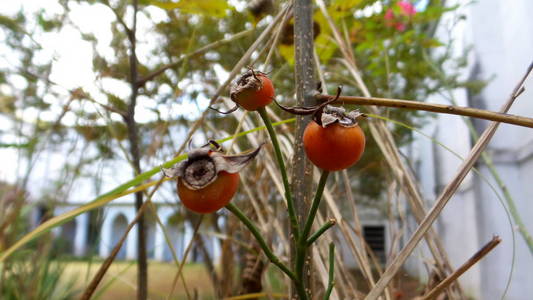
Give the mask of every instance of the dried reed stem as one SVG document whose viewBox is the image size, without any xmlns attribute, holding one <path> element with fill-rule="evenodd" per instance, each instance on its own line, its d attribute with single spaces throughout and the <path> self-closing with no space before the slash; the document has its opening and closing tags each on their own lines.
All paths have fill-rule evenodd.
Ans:
<svg viewBox="0 0 533 300">
<path fill-rule="evenodd" d="M 424 296 L 416 300 L 428 300 L 432 299 L 436 297 L 454 281 L 485 256 L 497 246 L 501 241 L 501 237 L 495 236 L 487 243 L 467 261 L 460 267 L 442 281 L 429 292 Z"/>
<path fill-rule="evenodd" d="M 374 287 L 369 293 L 365 299 L 366 300 L 376 299 L 380 295 L 414 249 L 429 229 L 456 191 L 472 167 L 479 157 L 494 134 L 500 122 L 492 122 L 485 130 L 474 146 L 466 159 L 462 164 L 453 179 L 445 188 L 431 209 L 422 221 L 404 248 L 399 252 L 397 257 L 391 263 Z M 513 91 L 506 103 L 502 107 L 501 112 L 504 113 L 508 111 L 516 99 L 524 89 L 523 84 L 531 72 L 531 65 L 527 71 Z"/>
<path fill-rule="evenodd" d="M 414 110 L 418 110 L 441 113 L 465 116 L 511 124 L 532 128 L 533 128 L 533 118 L 531 118 L 503 113 L 496 112 L 468 107 L 428 103 L 408 100 L 383 98 L 351 96 L 340 96 L 338 101 L 348 104 L 365 105 L 392 107 Z M 315 96 L 319 101 L 326 101 L 336 97 L 331 95 L 324 95 L 320 94 Z"/>
</svg>

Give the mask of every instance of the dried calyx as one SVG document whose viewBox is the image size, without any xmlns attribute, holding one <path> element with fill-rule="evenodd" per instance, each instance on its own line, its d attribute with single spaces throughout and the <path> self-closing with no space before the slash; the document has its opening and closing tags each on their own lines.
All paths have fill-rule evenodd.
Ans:
<svg viewBox="0 0 533 300">
<path fill-rule="evenodd" d="M 315 119 L 319 116 L 314 117 L 315 122 L 316 122 L 324 128 L 331 124 L 335 123 L 339 123 L 342 127 L 353 127 L 357 125 L 357 120 L 365 116 L 357 110 L 352 111 L 347 114 L 343 107 L 335 107 L 328 104 L 323 110 L 320 116 L 320 122 Z"/>
<path fill-rule="evenodd" d="M 168 169 L 163 168 L 163 173 L 168 177 L 177 177 L 181 178 L 186 186 L 190 189 L 195 190 L 202 189 L 216 180 L 219 172 L 224 171 L 230 173 L 237 173 L 249 163 L 260 151 L 262 145 L 250 153 L 239 155 L 224 155 L 219 144 L 214 141 L 209 141 L 209 143 L 200 148 L 192 150 L 188 155 L 188 159 Z"/>
<path fill-rule="evenodd" d="M 313 120 L 318 124 L 324 128 L 331 124 L 338 123 L 344 127 L 353 127 L 357 125 L 357 120 L 366 116 L 357 110 L 347 113 L 343 107 L 335 107 L 330 104 L 338 100 L 342 91 L 342 87 L 338 87 L 336 96 L 318 105 L 309 107 L 298 106 L 292 107 L 283 106 L 276 101 L 275 102 L 280 108 L 290 113 L 298 115 L 313 115 Z M 320 91 L 320 84 L 317 89 Z"/>
<path fill-rule="evenodd" d="M 257 76 L 265 76 L 268 74 L 249 68 L 249 70 L 243 74 L 241 76 L 234 85 L 231 86 L 230 91 L 230 98 L 236 105 L 227 111 L 222 111 L 218 109 L 211 106 L 209 108 L 219 113 L 224 114 L 229 114 L 235 111 L 240 107 L 238 99 L 239 95 L 246 92 L 251 91 L 260 91 L 263 87 L 263 82 Z"/>
<path fill-rule="evenodd" d="M 250 69 L 244 73 L 230 89 L 230 98 L 234 101 L 236 101 L 236 97 L 241 93 L 249 90 L 253 90 L 258 91 L 263 87 L 263 82 L 256 76 L 261 75 L 266 76 L 266 74 L 256 70 Z"/>
</svg>

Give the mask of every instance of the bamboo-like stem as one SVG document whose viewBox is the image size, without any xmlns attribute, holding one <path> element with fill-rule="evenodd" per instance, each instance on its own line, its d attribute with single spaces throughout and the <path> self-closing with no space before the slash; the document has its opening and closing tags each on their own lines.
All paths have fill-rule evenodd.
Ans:
<svg viewBox="0 0 533 300">
<path fill-rule="evenodd" d="M 287 202 L 288 212 L 292 231 L 294 235 L 294 239 L 296 242 L 299 238 L 299 231 L 293 199 L 292 198 L 290 186 L 286 169 L 284 161 L 281 153 L 281 149 L 277 137 L 267 113 L 264 107 L 257 110 L 262 119 L 265 125 L 271 139 L 277 161 L 280 170 L 285 191 L 285 198 Z"/>
<path fill-rule="evenodd" d="M 321 228 L 313 234 L 307 239 L 307 243 L 308 247 L 312 245 L 319 237 L 329 229 L 335 225 L 336 225 L 336 220 L 334 219 L 330 219 L 328 222 L 321 226 Z"/>
<path fill-rule="evenodd" d="M 330 243 L 329 246 L 329 262 L 328 283 L 328 287 L 324 295 L 324 300 L 329 300 L 330 297 L 334 286 L 335 285 L 334 276 L 334 269 L 335 261 L 334 257 L 335 253 L 335 247 L 334 243 Z"/>
<path fill-rule="evenodd" d="M 295 282 L 299 282 L 298 281 L 295 275 L 288 267 L 283 264 L 280 260 L 271 250 L 268 246 L 262 235 L 258 229 L 254 224 L 238 207 L 231 203 L 225 206 L 230 212 L 231 212 L 245 225 L 255 238 L 268 259 Z"/>
<path fill-rule="evenodd" d="M 338 101 L 343 102 L 347 104 L 366 105 L 393 107 L 405 109 L 426 111 L 440 113 L 459 115 L 494 121 L 532 128 L 533 128 L 533 118 L 526 117 L 491 111 L 467 107 L 463 107 L 450 105 L 436 104 L 415 101 L 398 99 L 352 96 L 340 96 Z M 314 97 L 321 101 L 328 101 L 336 96 L 319 94 Z"/>
<path fill-rule="evenodd" d="M 459 277 L 491 251 L 501 242 L 501 237 L 495 236 L 487 243 L 467 261 L 445 279 L 442 281 L 429 292 L 425 295 L 417 300 L 428 300 L 433 299 L 437 296 L 452 283 Z"/>
<path fill-rule="evenodd" d="M 316 85 L 316 76 L 314 62 L 313 16 L 314 12 L 313 1 L 309 0 L 294 0 L 294 69 L 296 93 L 296 104 L 300 106 L 310 106 L 315 105 L 317 101 L 313 96 Z M 313 167 L 310 161 L 306 158 L 303 143 L 303 133 L 312 116 L 297 116 L 294 134 L 292 168 L 292 187 L 297 221 L 301 227 L 308 214 L 310 199 L 312 198 L 313 182 Z M 291 263 L 295 266 L 297 275 L 301 282 L 301 286 L 291 285 L 291 297 L 306 300 L 313 293 L 310 278 L 313 273 L 306 257 L 307 245 L 307 234 L 304 238 L 300 232 L 300 236 L 291 247 Z M 302 292 L 301 287 L 305 287 Z"/>
</svg>

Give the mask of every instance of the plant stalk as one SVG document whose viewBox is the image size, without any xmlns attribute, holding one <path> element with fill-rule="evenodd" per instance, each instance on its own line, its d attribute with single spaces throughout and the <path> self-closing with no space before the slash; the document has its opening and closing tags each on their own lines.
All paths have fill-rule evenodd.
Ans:
<svg viewBox="0 0 533 300">
<path fill-rule="evenodd" d="M 305 267 L 305 262 L 309 246 L 308 242 L 308 236 L 317 213 L 322 196 L 327 180 L 330 171 L 323 170 L 321 175 L 313 201 L 307 218 L 296 247 L 295 265 L 296 271 L 296 275 L 299 280 L 303 280 Z M 306 297 L 301 299 L 307 299 Z"/>
<path fill-rule="evenodd" d="M 322 226 L 319 230 L 312 235 L 311 235 L 307 241 L 308 248 L 312 244 L 324 233 L 329 229 L 335 225 L 336 225 L 336 220 L 334 219 L 330 219 L 328 222 L 323 225 Z"/>
<path fill-rule="evenodd" d="M 291 190 L 285 165 L 282 155 L 281 150 L 278 139 L 267 113 L 264 107 L 258 110 L 259 115 L 260 115 L 265 125 L 270 137 L 274 149 L 277 162 L 280 170 L 285 191 L 285 198 L 287 202 L 288 211 L 291 227 L 292 232 L 294 236 L 294 240 L 297 241 L 299 237 L 299 229 L 293 200 Z"/>
<path fill-rule="evenodd" d="M 313 15 L 314 14 L 313 1 L 309 0 L 294 0 L 294 53 L 295 61 L 294 68 L 296 92 L 296 105 L 306 107 L 315 105 L 318 101 L 314 97 L 314 92 L 316 88 L 316 74 L 314 60 Z M 301 226 L 308 215 L 310 201 L 312 197 L 313 177 L 313 164 L 306 158 L 303 143 L 303 133 L 310 120 L 310 116 L 297 116 L 294 137 L 294 155 L 292 161 L 292 189 L 297 220 Z M 297 275 L 301 282 L 300 286 L 293 284 L 291 287 L 290 298 L 308 299 L 308 293 L 312 296 L 313 292 L 310 285 L 311 266 L 305 258 L 307 247 L 307 235 L 304 239 L 301 234 L 291 248 L 291 261 L 295 266 Z"/>
<path fill-rule="evenodd" d="M 238 207 L 231 203 L 225 206 L 230 212 L 231 212 L 245 225 L 255 238 L 268 259 L 295 282 L 298 282 L 297 278 L 293 272 L 289 268 L 283 264 L 277 256 L 271 251 L 259 230 L 253 223 Z"/>
<path fill-rule="evenodd" d="M 334 284 L 335 286 L 334 276 L 334 272 L 335 252 L 335 247 L 334 243 L 330 243 L 329 246 L 329 262 L 328 283 L 328 287 L 326 291 L 324 296 L 324 300 L 328 300 L 330 297 L 333 290 Z"/>
<path fill-rule="evenodd" d="M 418 110 L 440 113 L 451 114 L 465 116 L 511 124 L 526 127 L 533 128 L 533 118 L 526 117 L 497 112 L 490 111 L 468 107 L 428 103 L 408 100 L 383 98 L 351 96 L 340 96 L 338 101 L 343 102 L 347 104 L 366 105 L 393 107 L 405 109 Z M 326 101 L 336 97 L 332 95 L 324 95 L 320 94 L 315 96 L 319 101 Z"/>
</svg>

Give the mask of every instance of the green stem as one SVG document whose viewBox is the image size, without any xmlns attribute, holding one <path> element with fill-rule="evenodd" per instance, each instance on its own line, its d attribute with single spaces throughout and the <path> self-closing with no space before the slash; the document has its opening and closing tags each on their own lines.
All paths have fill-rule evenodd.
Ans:
<svg viewBox="0 0 533 300">
<path fill-rule="evenodd" d="M 303 282 L 304 274 L 305 259 L 307 252 L 309 246 L 307 242 L 309 233 L 311 229 L 312 225 L 317 213 L 322 196 L 327 180 L 330 171 L 323 170 L 321 175 L 315 195 L 307 218 L 296 247 L 295 264 L 296 271 L 296 275 L 299 280 Z M 307 299 L 307 295 L 304 291 L 306 297 L 301 299 Z"/>
<path fill-rule="evenodd" d="M 293 236 L 294 234 L 294 240 L 298 242 L 299 236 L 299 230 L 294 204 L 292 197 L 288 178 L 286 170 L 281 151 L 277 137 L 267 113 L 265 107 L 258 109 L 258 113 L 259 113 L 266 127 L 271 139 L 280 171 L 282 176 L 283 183 L 285 191 L 285 197 L 287 202 L 288 212 L 290 220 Z"/>
<path fill-rule="evenodd" d="M 253 223 L 238 207 L 231 203 L 224 207 L 230 211 L 245 225 L 255 238 L 259 244 L 265 254 L 271 262 L 275 265 L 295 282 L 298 282 L 298 280 L 294 273 L 285 266 L 280 260 L 270 249 L 258 229 Z"/>
<path fill-rule="evenodd" d="M 304 228 L 302 232 L 300 240 L 302 243 L 306 242 L 314 220 L 316 216 L 322 196 L 326 183 L 330 171 L 323 170 L 319 181 L 315 196 L 312 203 Z"/>
<path fill-rule="evenodd" d="M 329 268 L 328 283 L 328 287 L 325 294 L 324 295 L 324 300 L 328 300 L 329 299 L 335 284 L 334 279 L 334 265 L 335 245 L 332 243 L 330 243 L 329 248 Z"/>
<path fill-rule="evenodd" d="M 326 223 L 316 232 L 307 240 L 307 245 L 308 247 L 312 245 L 321 235 L 336 224 L 336 220 L 335 219 L 331 219 Z"/>
</svg>

